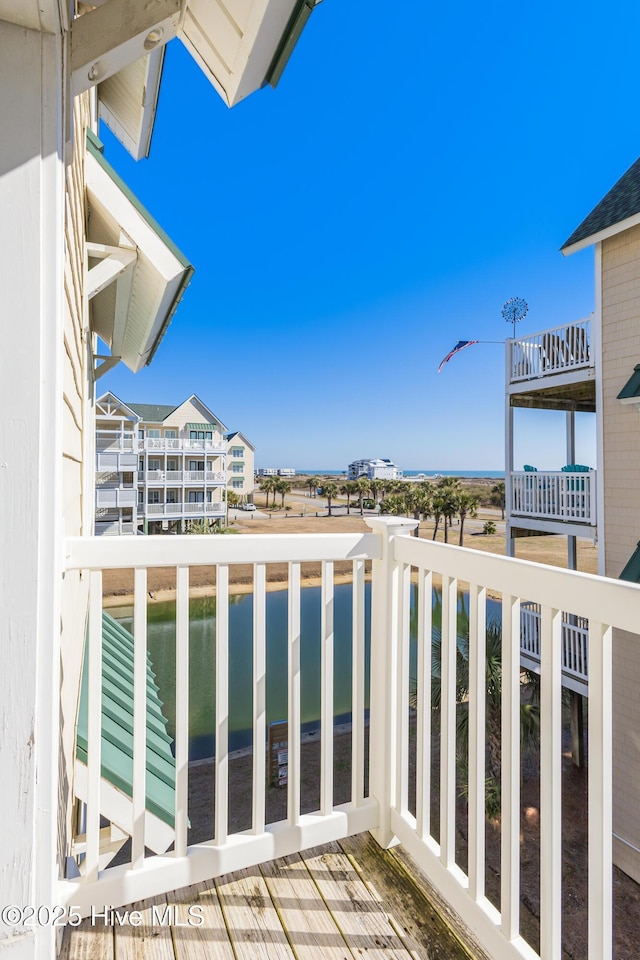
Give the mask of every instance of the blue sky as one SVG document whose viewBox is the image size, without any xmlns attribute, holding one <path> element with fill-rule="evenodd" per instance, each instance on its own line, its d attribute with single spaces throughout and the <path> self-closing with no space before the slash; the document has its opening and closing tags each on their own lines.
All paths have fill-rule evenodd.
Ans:
<svg viewBox="0 0 640 960">
<path fill-rule="evenodd" d="M 178 40 L 169 44 L 150 159 L 135 164 L 104 128 L 106 156 L 192 262 L 197 271 L 151 366 L 134 376 L 120 365 L 98 383 L 128 401 L 177 403 L 196 392 L 231 429 L 241 429 L 256 446 L 256 465 L 345 468 L 349 460 L 369 456 L 389 456 L 405 469 L 500 469 L 504 462 L 504 351 L 501 345 L 481 344 L 463 351 L 437 375 L 438 363 L 458 339 L 503 340 L 511 331 L 500 315 L 503 303 L 513 295 L 527 299 L 530 311 L 517 330 L 521 335 L 588 315 L 593 310 L 593 258 L 590 249 L 565 259 L 557 249 L 638 155 L 636 38 L 640 12 L 632 2 L 613 4 L 607 17 L 596 3 L 476 4 L 355 3 L 326 0 L 314 12 L 276 91 L 264 89 L 229 111 Z M 523 410 L 517 414 L 516 460 L 555 470 L 564 464 L 563 416 Z M 593 417 L 579 417 L 577 460 L 595 465 Z"/>
</svg>

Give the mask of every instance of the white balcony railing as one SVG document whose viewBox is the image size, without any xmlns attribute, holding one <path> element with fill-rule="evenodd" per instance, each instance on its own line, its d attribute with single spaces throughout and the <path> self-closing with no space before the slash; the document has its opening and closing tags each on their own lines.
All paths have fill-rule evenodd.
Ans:
<svg viewBox="0 0 640 960">
<path fill-rule="evenodd" d="M 95 532 L 96 536 L 120 536 L 131 535 L 135 532 L 133 523 L 128 521 L 115 520 L 109 521 L 101 521 L 97 520 L 95 523 Z"/>
<path fill-rule="evenodd" d="M 368 829 L 384 847 L 398 837 L 451 909 L 464 918 L 487 954 L 502 960 L 533 960 L 539 953 L 522 937 L 519 918 L 521 837 L 520 670 L 522 600 L 537 605 L 540 664 L 540 957 L 562 956 L 563 885 L 561 837 L 563 610 L 573 610 L 588 634 L 590 668 L 588 798 L 588 960 L 610 960 L 612 953 L 612 770 L 611 728 L 612 626 L 636 633 L 640 619 L 640 586 L 408 537 L 416 523 L 399 518 L 374 518 L 368 534 L 144 538 L 79 538 L 66 540 L 66 569 L 87 571 L 89 584 L 88 735 L 82 877 L 60 881 L 59 902 L 88 915 L 92 904 L 124 905 Z M 130 862 L 100 870 L 101 807 L 102 569 L 135 568 L 134 634 L 135 642 L 134 688 L 133 791 L 126 820 L 132 837 Z M 147 567 L 177 569 L 175 700 L 175 787 L 171 853 L 145 855 L 145 800 L 147 661 Z M 214 798 L 211 841 L 189 845 L 189 567 L 216 565 Z M 252 706 L 253 768 L 251 829 L 236 834 L 229 827 L 229 633 L 229 568 L 241 563 L 254 565 L 252 657 L 246 694 Z M 266 658 L 266 571 L 269 563 L 289 564 L 285 660 L 274 668 L 287 677 L 288 773 L 285 820 L 265 823 L 265 692 L 271 668 Z M 322 563 L 320 639 L 321 738 L 317 812 L 301 814 L 301 563 Z M 501 715 L 501 865 L 497 906 L 485 894 L 485 772 L 487 699 L 485 653 L 488 596 L 501 598 L 502 697 L 494 707 Z M 352 562 L 352 776 L 350 801 L 337 807 L 333 803 L 334 561 Z M 459 584 L 465 584 L 469 634 L 465 706 L 469 717 L 467 866 L 461 867 L 456 842 L 458 743 L 456 739 Z M 370 730 L 369 789 L 365 794 L 365 563 L 372 560 L 369 719 Z M 439 587 L 439 713 L 432 710 L 433 582 Z M 431 762 L 439 763 L 439 823 L 431 822 Z M 415 794 L 410 787 L 410 756 L 415 756 Z M 417 662 L 410 654 L 410 629 L 416 642 Z"/>
<path fill-rule="evenodd" d="M 594 365 L 594 361 L 590 341 L 590 320 L 584 319 L 569 325 L 561 325 L 535 334 L 529 337 L 507 341 L 508 357 L 507 369 L 512 383 L 565 372 Z"/>
<path fill-rule="evenodd" d="M 596 470 L 581 472 L 566 472 L 562 471 L 548 472 L 515 472 L 511 474 L 511 511 L 512 515 L 542 519 L 576 522 L 592 526 L 596 526 Z"/>
<path fill-rule="evenodd" d="M 588 647 L 589 625 L 585 618 L 568 614 L 563 611 L 561 625 L 562 632 L 561 655 L 562 673 L 567 682 L 566 685 L 588 695 Z M 538 673 L 541 657 L 541 604 L 524 602 L 521 605 L 521 619 L 520 648 L 524 664 Z"/>
<path fill-rule="evenodd" d="M 226 473 L 215 471 L 187 470 L 183 471 L 175 470 L 149 470 L 139 475 L 139 480 L 148 484 L 204 484 L 209 486 L 218 485 L 222 485 L 226 483 Z"/>
<path fill-rule="evenodd" d="M 227 443 L 223 440 L 188 439 L 178 438 L 143 438 L 138 440 L 138 449 L 141 451 L 199 451 L 208 451 L 222 453 L 226 453 L 227 449 Z"/>
<path fill-rule="evenodd" d="M 156 503 L 138 504 L 138 513 L 156 517 L 173 517 L 177 516 L 194 517 L 200 517 L 209 516 L 218 517 L 226 515 L 226 505 L 223 501 L 202 503 L 181 502 L 173 503 Z"/>
<path fill-rule="evenodd" d="M 96 508 L 132 507 L 136 505 L 138 497 L 137 488 L 113 488 L 106 486 L 99 486 L 96 490 Z"/>
<path fill-rule="evenodd" d="M 96 450 L 100 451 L 123 452 L 132 452 L 137 448 L 136 439 L 132 431 L 125 431 L 124 433 L 120 431 L 96 430 Z"/>
</svg>

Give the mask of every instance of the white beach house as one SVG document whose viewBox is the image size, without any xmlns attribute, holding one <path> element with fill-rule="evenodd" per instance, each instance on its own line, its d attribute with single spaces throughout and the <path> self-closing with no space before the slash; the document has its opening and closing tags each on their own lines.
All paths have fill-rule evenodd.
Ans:
<svg viewBox="0 0 640 960">
<path fill-rule="evenodd" d="M 178 34 L 229 106 L 278 77 L 314 5 L 312 0 L 251 0 L 225 5 L 215 0 L 112 0 L 94 7 L 41 0 L 0 0 L 0 210 L 4 322 L 0 366 L 4 415 L 0 423 L 0 599 L 2 611 L 0 850 L 0 953 L 9 958 L 48 960 L 56 955 L 61 929 L 48 921 L 56 904 L 73 923 L 99 905 L 121 907 L 325 843 L 370 829 L 382 847 L 400 840 L 427 875 L 439 898 L 490 956 L 506 960 L 560 957 L 562 946 L 562 611 L 589 622 L 589 789 L 588 810 L 589 958 L 611 958 L 612 724 L 611 672 L 613 628 L 633 633 L 640 621 L 640 586 L 423 541 L 409 536 L 415 522 L 396 518 L 371 518 L 368 533 L 308 536 L 160 537 L 94 537 L 95 382 L 106 367 L 125 361 L 134 371 L 151 360 L 192 269 L 107 168 L 95 135 L 101 115 L 136 156 L 145 155 L 152 125 L 163 44 Z M 239 833 L 229 828 L 229 567 L 253 563 L 252 724 L 254 745 L 265 743 L 266 574 L 269 563 L 289 564 L 285 660 L 276 669 L 286 677 L 289 738 L 286 814 L 276 822 L 265 822 L 265 751 L 252 752 L 252 827 Z M 190 648 L 189 579 L 193 567 L 216 565 L 216 741 L 210 838 L 190 842 L 188 745 Z M 540 828 L 541 884 L 539 951 L 525 940 L 520 926 L 520 600 L 539 604 L 541 696 Z M 485 888 L 485 627 L 488 591 L 502 608 L 502 798 L 500 891 L 490 899 Z M 322 563 L 320 667 L 322 732 L 317 810 L 301 811 L 301 564 Z M 352 782 L 349 801 L 335 805 L 333 789 L 334 561 L 352 565 Z M 176 729 L 170 737 L 147 654 L 147 570 L 161 566 L 176 572 Z M 456 617 L 459 581 L 468 589 L 470 627 L 468 856 L 462 865 L 456 843 Z M 431 814 L 431 622 L 433 577 L 442 585 L 441 689 L 438 815 Z M 131 634 L 102 613 L 102 571 L 133 568 L 134 618 Z M 205 934 L 187 939 L 191 955 L 209 956 L 237 903 L 209 909 Z M 365 685 L 365 574 L 371 569 L 371 684 Z M 155 930 L 140 948 L 175 956 L 180 933 Z M 409 791 L 409 701 L 414 682 L 417 791 Z M 89 955 L 99 927 L 87 925 L 66 945 L 67 956 Z M 263 924 L 243 941 L 287 948 L 286 935 Z M 417 630 L 417 663 L 410 664 L 409 628 Z M 28 906 L 44 907 L 43 922 L 29 923 Z M 97 943 L 120 953 L 110 929 Z M 365 720 L 372 744 L 365 781 Z M 334 925 L 329 941 L 340 950 L 342 932 Z M 249 889 L 240 907 L 257 898 Z"/>
<path fill-rule="evenodd" d="M 364 477 L 371 480 L 375 479 L 386 480 L 394 480 L 402 478 L 402 470 L 388 458 L 377 458 L 375 459 L 364 459 L 355 461 L 349 464 L 348 469 L 348 479 L 352 480 Z"/>
</svg>

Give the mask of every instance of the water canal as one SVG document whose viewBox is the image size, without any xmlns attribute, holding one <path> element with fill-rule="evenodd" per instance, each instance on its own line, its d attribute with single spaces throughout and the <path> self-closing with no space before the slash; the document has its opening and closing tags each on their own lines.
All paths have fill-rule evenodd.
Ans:
<svg viewBox="0 0 640 960">
<path fill-rule="evenodd" d="M 190 599 L 190 690 L 189 694 L 190 760 L 212 757 L 215 752 L 215 645 L 216 597 L 202 597 Z M 252 744 L 253 655 L 252 649 L 253 599 L 252 594 L 236 594 L 229 597 L 229 748 L 236 751 Z M 301 721 L 303 733 L 319 727 L 320 707 L 321 590 L 318 586 L 301 589 Z M 267 668 L 266 699 L 267 723 L 287 718 L 287 589 L 266 593 L 266 646 Z M 175 601 L 151 603 L 148 608 L 148 647 L 161 697 L 170 735 L 174 735 L 175 713 Z M 334 723 L 345 723 L 351 720 L 352 648 L 352 586 L 348 583 L 334 586 Z M 371 584 L 365 584 L 365 689 L 368 708 Z M 410 675 L 416 677 L 415 589 L 411 590 L 411 630 Z M 458 608 L 458 633 L 468 635 L 465 595 L 460 594 Z M 127 629 L 132 629 L 132 607 L 120 607 L 109 610 Z M 434 591 L 434 638 L 439 632 L 440 595 Z M 488 616 L 499 616 L 499 605 L 489 599 Z"/>
</svg>

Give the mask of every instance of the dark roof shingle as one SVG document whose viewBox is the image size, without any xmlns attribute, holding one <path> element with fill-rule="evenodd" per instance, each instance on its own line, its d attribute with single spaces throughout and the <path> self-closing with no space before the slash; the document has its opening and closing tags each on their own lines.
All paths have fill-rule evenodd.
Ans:
<svg viewBox="0 0 640 960">
<path fill-rule="evenodd" d="M 591 237 L 610 227 L 622 222 L 640 212 L 640 159 L 638 159 L 625 173 L 582 222 L 562 246 L 563 250 Z"/>
<path fill-rule="evenodd" d="M 143 421 L 152 422 L 163 422 L 176 408 L 175 406 L 150 404 L 131 403 L 127 402 L 126 405 L 142 418 Z"/>
</svg>

